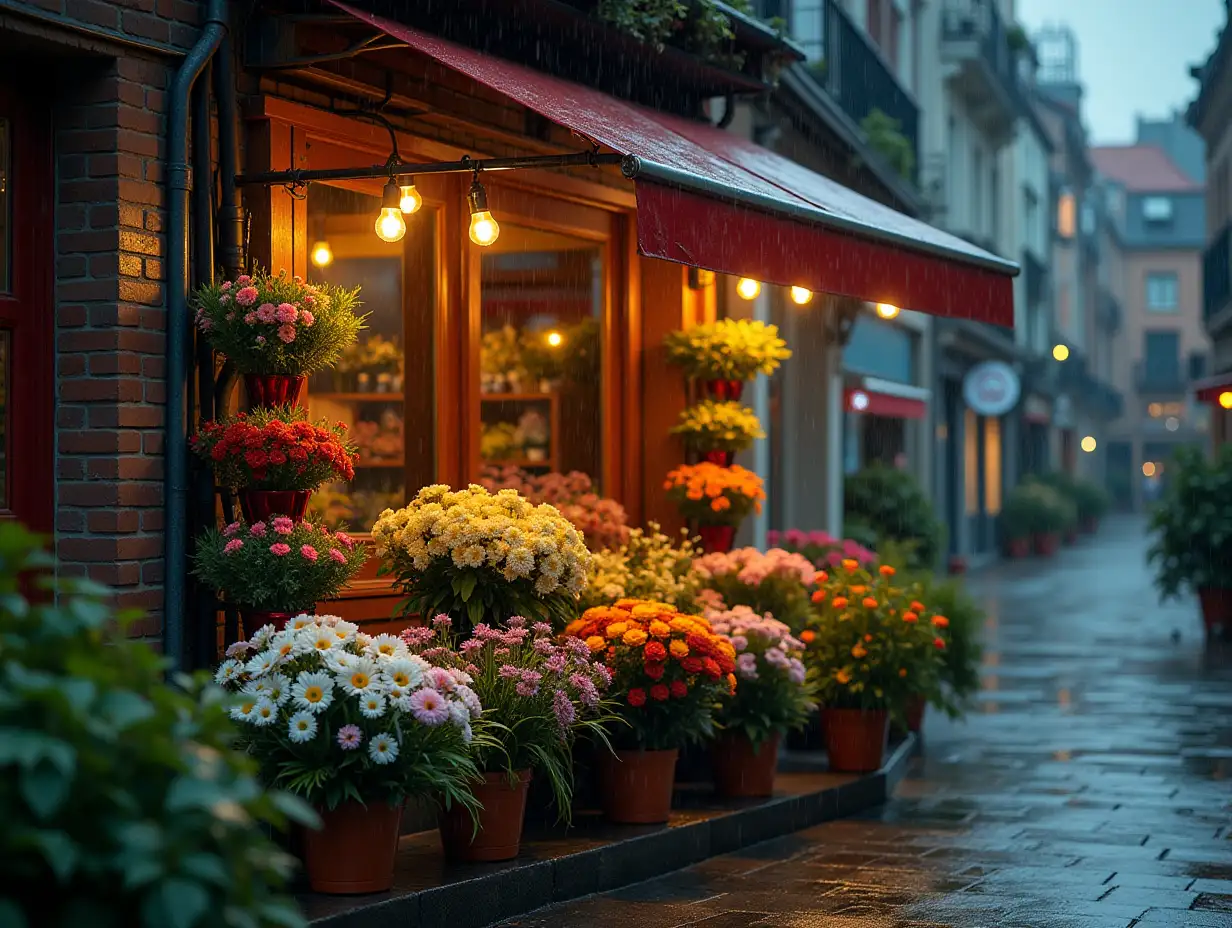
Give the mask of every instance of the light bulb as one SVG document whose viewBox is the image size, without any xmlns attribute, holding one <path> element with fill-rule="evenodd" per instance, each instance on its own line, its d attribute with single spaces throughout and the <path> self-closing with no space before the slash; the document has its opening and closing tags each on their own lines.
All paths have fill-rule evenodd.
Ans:
<svg viewBox="0 0 1232 928">
<path fill-rule="evenodd" d="M 423 199 L 414 183 L 407 185 L 400 186 L 400 198 L 399 207 L 402 213 L 407 214 L 412 214 L 418 211 L 423 205 Z"/>
<path fill-rule="evenodd" d="M 1081 447 L 1084 452 L 1090 453 L 1096 450 L 1097 444 L 1096 439 L 1093 437 L 1088 435 L 1083 438 L 1081 442 Z"/>
<path fill-rule="evenodd" d="M 1218 398 L 1220 406 L 1225 409 L 1232 409 L 1232 391 L 1221 392 Z"/>
<path fill-rule="evenodd" d="M 760 292 L 761 284 L 756 280 L 749 278 L 740 278 L 737 284 L 737 292 L 741 298 L 751 301 L 757 297 Z"/>
<path fill-rule="evenodd" d="M 499 225 L 492 216 L 488 208 L 486 189 L 479 183 L 477 173 L 468 193 L 468 202 L 471 214 L 469 233 L 470 240 L 479 246 L 487 246 L 496 241 L 499 235 Z"/>
<path fill-rule="evenodd" d="M 899 307 L 893 304 L 887 303 L 876 303 L 876 312 L 882 318 L 888 320 L 893 319 L 899 315 L 900 311 Z"/>
<path fill-rule="evenodd" d="M 377 236 L 384 241 L 391 243 L 399 241 L 404 237 L 406 230 L 406 225 L 399 206 L 400 190 L 392 176 L 384 188 L 381 209 L 374 226 Z"/>
<path fill-rule="evenodd" d="M 563 344 L 564 338 L 560 332 L 554 330 L 547 333 L 546 338 L 547 344 L 552 347 L 558 347 Z"/>
<path fill-rule="evenodd" d="M 798 305 L 805 305 L 811 301 L 812 295 L 812 291 L 804 287 L 792 286 L 790 291 L 791 300 Z"/>
<path fill-rule="evenodd" d="M 1068 359 L 1070 353 L 1068 347 L 1063 344 L 1056 344 L 1053 349 L 1052 354 L 1055 360 L 1060 361 L 1064 361 Z"/>
<path fill-rule="evenodd" d="M 310 253 L 310 257 L 313 264 L 318 267 L 323 268 L 332 263 L 334 256 L 329 242 L 325 240 L 319 240 L 313 244 Z"/>
<path fill-rule="evenodd" d="M 1142 471 L 1143 475 L 1149 478 L 1154 476 L 1156 472 L 1156 465 L 1152 462 L 1145 462 L 1142 466 Z"/>
</svg>

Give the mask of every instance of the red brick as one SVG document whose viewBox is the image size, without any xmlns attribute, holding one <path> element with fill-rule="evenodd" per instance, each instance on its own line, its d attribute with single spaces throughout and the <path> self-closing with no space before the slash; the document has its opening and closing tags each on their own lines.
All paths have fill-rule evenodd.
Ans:
<svg viewBox="0 0 1232 928">
<path fill-rule="evenodd" d="M 118 284 L 119 300 L 153 305 L 162 304 L 162 286 L 152 282 L 123 279 Z"/>
<path fill-rule="evenodd" d="M 76 510 L 62 510 L 57 514 L 56 521 L 56 528 L 58 532 L 67 533 L 79 533 L 85 531 L 86 521 L 83 512 Z"/>
<path fill-rule="evenodd" d="M 56 475 L 59 480 L 82 480 L 85 476 L 85 468 L 83 460 L 74 458 L 59 457 L 56 462 Z"/>
<path fill-rule="evenodd" d="M 139 562 L 130 561 L 104 564 L 96 563 L 88 565 L 87 574 L 90 579 L 111 587 L 135 586 L 141 582 L 142 566 Z"/>
<path fill-rule="evenodd" d="M 95 277 L 114 277 L 118 271 L 119 254 L 110 251 L 91 256 L 89 263 L 90 274 Z"/>
<path fill-rule="evenodd" d="M 65 7 L 65 14 L 69 17 L 93 25 L 114 29 L 118 27 L 120 21 L 119 12 L 113 5 L 99 0 L 66 0 Z"/>
<path fill-rule="evenodd" d="M 168 21 L 151 14 L 130 10 L 123 13 L 121 19 L 122 28 L 126 33 L 164 43 L 169 42 L 170 38 L 170 25 Z"/>
<path fill-rule="evenodd" d="M 58 235 L 58 244 L 60 253 L 83 252 L 99 252 L 116 250 L 117 244 L 117 234 L 113 231 L 97 230 L 95 231 L 63 232 Z M 123 236 L 127 233 L 120 233 L 120 247 L 126 250 L 136 250 L 123 244 Z M 153 255 L 159 252 L 146 252 Z"/>
<path fill-rule="evenodd" d="M 162 215 L 155 211 L 146 211 L 145 216 L 145 222 L 144 226 L 148 231 L 155 232 L 162 232 L 163 226 Z"/>
<path fill-rule="evenodd" d="M 142 386 L 140 380 L 126 379 L 105 379 L 94 377 L 67 379 L 61 381 L 59 394 L 61 402 L 100 402 L 104 401 L 135 402 L 141 400 Z"/>
<path fill-rule="evenodd" d="M 118 406 L 102 405 L 89 408 L 88 420 L 91 428 L 155 428 L 163 426 L 163 416 L 161 408 L 157 407 L 125 404 Z"/>
<path fill-rule="evenodd" d="M 79 429 L 84 428 L 86 419 L 84 407 L 57 406 L 56 422 L 57 427 L 65 429 Z"/>
<path fill-rule="evenodd" d="M 143 228 L 143 210 L 137 206 L 126 204 L 118 204 L 119 222 L 120 226 L 127 226 L 137 228 Z"/>
<path fill-rule="evenodd" d="M 87 259 L 81 255 L 63 255 L 56 261 L 56 275 L 58 279 L 69 279 L 84 276 L 88 267 Z"/>
<path fill-rule="evenodd" d="M 61 505 L 88 508 L 103 508 L 116 506 L 120 500 L 120 488 L 114 485 L 78 482 L 64 482 L 58 488 L 59 501 Z"/>
<path fill-rule="evenodd" d="M 84 562 L 106 562 L 139 560 L 161 556 L 163 549 L 162 537 L 155 536 L 96 536 L 89 538 L 66 538 L 59 541 L 57 551 L 61 558 L 71 561 Z"/>
<path fill-rule="evenodd" d="M 141 582 L 148 585 L 162 584 L 165 575 L 163 559 L 145 561 L 141 566 Z"/>
<path fill-rule="evenodd" d="M 141 530 L 147 532 L 162 532 L 165 522 L 165 514 L 163 510 L 157 509 L 145 509 L 140 511 L 140 520 Z"/>
<path fill-rule="evenodd" d="M 115 198 L 117 181 L 110 179 L 96 179 L 84 180 L 64 180 L 59 186 L 59 192 L 60 202 L 65 203 L 85 202 L 91 204 Z M 156 202 L 149 200 L 142 200 L 142 202 Z M 133 182 L 119 181 L 120 184 Z"/>
<path fill-rule="evenodd" d="M 131 326 L 135 327 L 141 324 L 141 312 L 140 307 L 125 303 L 111 303 L 106 305 L 96 306 L 91 306 L 89 310 L 89 319 L 92 326 L 102 327 L 119 326 Z"/>
<path fill-rule="evenodd" d="M 141 433 L 136 431 L 108 430 L 95 430 L 75 432 L 62 432 L 59 438 L 59 449 L 61 454 L 83 454 L 136 453 L 140 452 L 142 445 Z"/>
<path fill-rule="evenodd" d="M 151 357 L 142 357 L 141 366 L 141 373 L 143 377 L 150 378 L 161 378 L 165 376 L 165 359 L 161 357 Z"/>
<path fill-rule="evenodd" d="M 57 310 L 57 325 L 62 328 L 84 326 L 87 320 L 87 309 L 83 306 L 69 306 L 61 305 Z"/>
<path fill-rule="evenodd" d="M 88 460 L 86 470 L 88 479 L 109 480 L 154 480 L 161 479 L 163 474 L 162 458 L 126 457 L 115 457 L 93 458 Z"/>
<path fill-rule="evenodd" d="M 144 181 L 121 179 L 118 182 L 118 195 L 122 200 L 134 203 L 138 203 L 161 207 L 163 203 L 163 189 L 157 184 Z"/>
<path fill-rule="evenodd" d="M 140 483 L 132 482 L 118 487 L 117 499 L 118 503 L 125 506 L 144 507 L 161 507 L 163 503 L 162 485 L 158 483 Z"/>
<path fill-rule="evenodd" d="M 146 382 L 144 390 L 144 399 L 146 402 L 161 405 L 166 402 L 166 390 L 165 383 L 160 381 L 154 382 Z"/>
<path fill-rule="evenodd" d="M 119 207 L 115 204 L 101 204 L 91 207 L 89 211 L 89 225 L 95 229 L 113 229 L 118 225 L 119 215 Z"/>
<path fill-rule="evenodd" d="M 86 356 L 82 355 L 61 355 L 57 363 L 59 377 L 84 375 L 86 371 Z"/>
<path fill-rule="evenodd" d="M 63 204 L 56 209 L 56 229 L 62 232 L 82 230 L 86 227 L 87 207 L 82 204 Z"/>
<path fill-rule="evenodd" d="M 91 374 L 100 375 L 132 374 L 137 375 L 141 373 L 142 363 L 140 356 L 126 353 L 91 355 L 89 366 Z"/>
<path fill-rule="evenodd" d="M 116 299 L 117 291 L 116 281 L 104 279 L 83 279 L 81 280 L 60 282 L 57 287 L 57 294 L 61 300 L 76 301 L 103 301 Z"/>
<path fill-rule="evenodd" d="M 161 260 L 148 258 L 144 262 L 145 275 L 148 279 L 155 280 L 162 280 L 164 277 L 163 264 Z"/>
<path fill-rule="evenodd" d="M 75 152 L 79 153 L 104 152 L 114 149 L 116 133 L 112 130 L 104 129 L 85 129 L 79 130 L 63 131 L 57 134 L 57 143 L 61 152 Z"/>
<path fill-rule="evenodd" d="M 118 270 L 121 275 L 132 277 L 140 277 L 142 273 L 142 259 L 136 255 L 120 254 L 118 257 Z"/>
<path fill-rule="evenodd" d="M 127 252 L 158 257 L 162 255 L 162 243 L 156 236 L 123 230 L 119 234 L 119 249 Z M 147 213 L 147 217 L 151 214 Z"/>
<path fill-rule="evenodd" d="M 138 511 L 129 509 L 111 511 L 107 510 L 91 511 L 88 515 L 87 524 L 90 532 L 97 533 L 136 533 L 139 529 L 141 519 Z"/>
</svg>

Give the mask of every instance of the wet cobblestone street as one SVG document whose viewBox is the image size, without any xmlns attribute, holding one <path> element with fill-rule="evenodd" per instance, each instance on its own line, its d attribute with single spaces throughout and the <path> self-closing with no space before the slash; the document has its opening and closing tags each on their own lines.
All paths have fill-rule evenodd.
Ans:
<svg viewBox="0 0 1232 928">
<path fill-rule="evenodd" d="M 923 751 L 892 802 L 855 819 L 836 821 L 616 892 L 547 909 L 507 924 L 528 928 L 635 926 L 642 928 L 799 928 L 887 926 L 987 928 L 1232 928 L 1232 647 L 1215 643 L 1205 648 L 1197 606 L 1191 600 L 1159 606 L 1145 563 L 1143 521 L 1121 516 L 1051 561 L 1006 562 L 971 578 L 971 587 L 988 609 L 983 691 L 970 717 L 956 724 L 931 713 L 925 724 Z"/>
</svg>

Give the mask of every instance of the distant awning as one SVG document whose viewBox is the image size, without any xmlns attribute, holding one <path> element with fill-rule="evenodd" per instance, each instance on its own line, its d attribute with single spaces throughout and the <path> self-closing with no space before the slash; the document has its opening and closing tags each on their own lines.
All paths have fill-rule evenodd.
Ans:
<svg viewBox="0 0 1232 928">
<path fill-rule="evenodd" d="M 1220 406 L 1224 408 L 1232 408 L 1232 371 L 1213 376 L 1197 382 L 1193 385 L 1195 396 L 1198 401 Z"/>
<path fill-rule="evenodd" d="M 844 409 L 854 413 L 893 418 L 922 420 L 927 417 L 930 390 L 872 377 L 863 377 L 854 379 L 844 391 Z"/>
<path fill-rule="evenodd" d="M 577 134 L 626 157 L 624 172 L 636 185 L 638 249 L 644 255 L 784 286 L 796 286 L 953 317 L 1012 326 L 1014 321 L 1012 282 L 1017 266 L 960 239 L 882 205 L 738 135 L 635 105 L 600 92 L 448 41 L 364 11 L 337 0 L 327 0 L 337 8 Z"/>
</svg>

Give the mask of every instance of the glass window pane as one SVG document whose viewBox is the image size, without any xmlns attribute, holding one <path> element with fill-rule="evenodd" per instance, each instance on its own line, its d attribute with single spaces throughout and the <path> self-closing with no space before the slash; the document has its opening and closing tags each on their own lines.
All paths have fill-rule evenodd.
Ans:
<svg viewBox="0 0 1232 928">
<path fill-rule="evenodd" d="M 10 391 L 10 380 L 9 375 L 11 367 L 11 332 L 0 329 L 0 508 L 8 510 L 12 508 L 9 495 L 9 482 L 8 478 L 9 468 L 8 442 L 10 433 L 10 406 L 8 402 L 8 395 Z"/>
<path fill-rule="evenodd" d="M 599 244 L 561 234 L 505 224 L 496 243 L 483 251 L 481 259 L 482 293 L 480 447 L 481 477 L 495 480 L 502 471 L 506 481 L 577 471 L 591 478 L 596 492 L 601 492 L 603 451 L 601 322 L 605 290 L 603 250 Z"/>
<path fill-rule="evenodd" d="M 435 211 L 426 206 L 405 218 L 408 232 L 400 242 L 390 243 L 378 238 L 373 227 L 380 208 L 380 198 L 347 189 L 318 184 L 309 188 L 308 201 L 310 279 L 346 287 L 360 286 L 361 313 L 368 314 L 363 331 L 335 369 L 314 375 L 309 384 L 309 411 L 312 418 L 346 422 L 360 453 L 354 481 L 323 486 L 314 496 L 312 507 L 331 521 L 346 521 L 356 531 L 367 532 L 383 508 L 404 506 L 409 494 L 431 481 L 434 473 L 434 378 L 432 325 L 435 313 Z M 414 338 L 407 339 L 407 325 L 414 325 Z"/>
<path fill-rule="evenodd" d="M 7 292 L 11 289 L 10 282 L 11 247 L 10 192 L 11 187 L 10 168 L 11 129 L 7 120 L 0 118 L 0 292 Z"/>
</svg>

